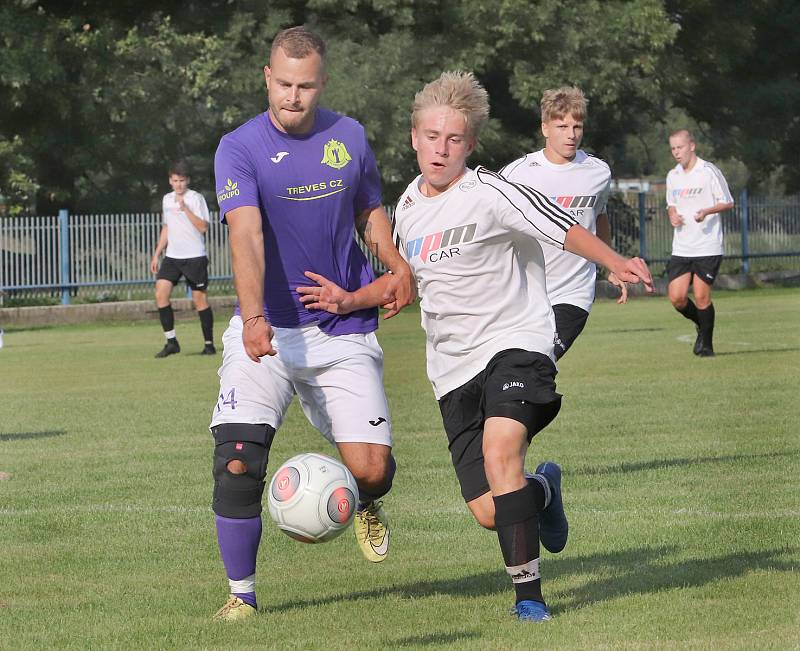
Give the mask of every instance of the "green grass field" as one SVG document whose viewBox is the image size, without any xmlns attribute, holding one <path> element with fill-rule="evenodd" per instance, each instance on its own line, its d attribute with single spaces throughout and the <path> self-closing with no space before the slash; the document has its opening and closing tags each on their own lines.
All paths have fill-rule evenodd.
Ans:
<svg viewBox="0 0 800 651">
<path fill-rule="evenodd" d="M 227 584 L 218 554 L 210 510 L 211 440 L 206 428 L 216 396 L 218 358 L 200 357 L 201 339 L 196 319 L 177 324 L 183 353 L 161 361 L 152 358 L 163 342 L 157 322 L 10 330 L 0 356 L 0 648 L 5 649 L 555 649 L 800 649 L 800 289 L 717 293 L 716 359 L 699 359 L 690 354 L 695 329 L 672 310 L 665 298 L 634 299 L 628 306 L 598 302 L 584 334 L 560 365 L 559 388 L 565 397 L 559 418 L 536 438 L 528 457 L 530 467 L 547 458 L 561 462 L 572 537 L 563 554 L 542 552 L 543 587 L 555 620 L 545 625 L 522 625 L 507 614 L 514 597 L 494 536 L 474 524 L 459 495 L 437 409 L 424 369 L 424 338 L 415 309 L 381 325 L 399 471 L 386 507 L 394 523 L 391 558 L 379 566 L 363 561 L 350 532 L 327 545 L 309 546 L 292 541 L 274 528 L 267 515 L 259 560 L 260 617 L 238 626 L 213 623 L 209 616 L 226 600 Z M 332 451 L 294 407 L 272 450 L 270 470 L 300 450 Z M 226 318 L 218 313 L 218 335 Z"/>
</svg>

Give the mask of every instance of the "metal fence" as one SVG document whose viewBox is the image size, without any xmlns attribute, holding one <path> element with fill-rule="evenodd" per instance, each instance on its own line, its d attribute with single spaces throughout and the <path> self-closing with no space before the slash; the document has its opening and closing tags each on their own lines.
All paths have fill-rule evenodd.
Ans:
<svg viewBox="0 0 800 651">
<path fill-rule="evenodd" d="M 103 215 L 70 215 L 63 210 L 56 216 L 0 217 L 0 305 L 20 305 L 45 302 L 60 303 L 126 300 L 152 297 L 154 278 L 148 267 L 161 227 L 161 213 L 138 213 Z M 800 197 L 749 197 L 746 191 L 740 194 L 734 210 L 723 216 L 725 255 L 722 272 L 730 273 L 800 269 Z M 662 274 L 671 250 L 672 230 L 667 217 L 663 194 L 623 193 L 612 196 L 609 206 L 615 248 L 623 254 L 645 257 L 655 275 Z M 226 227 L 220 224 L 215 213 L 205 238 L 209 257 L 210 294 L 232 294 L 233 287 Z M 369 253 L 370 261 L 378 272 L 384 271 L 379 262 Z"/>
</svg>

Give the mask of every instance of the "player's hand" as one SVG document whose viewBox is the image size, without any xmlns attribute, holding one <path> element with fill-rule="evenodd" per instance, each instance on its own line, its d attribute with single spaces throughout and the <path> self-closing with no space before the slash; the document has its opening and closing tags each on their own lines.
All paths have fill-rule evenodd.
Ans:
<svg viewBox="0 0 800 651">
<path fill-rule="evenodd" d="M 262 316 L 258 318 L 253 318 L 243 319 L 243 329 L 242 338 L 245 350 L 248 357 L 255 362 L 260 363 L 260 358 L 266 355 L 273 356 L 278 352 L 272 346 L 271 341 L 274 335 L 272 327 Z"/>
<path fill-rule="evenodd" d="M 321 275 L 306 270 L 305 275 L 317 284 L 316 286 L 298 286 L 297 291 L 300 295 L 300 300 L 307 309 L 322 310 L 334 314 L 347 314 L 353 310 L 353 298 L 352 293 L 345 290 L 332 281 Z"/>
<path fill-rule="evenodd" d="M 707 214 L 705 210 L 701 209 L 696 212 L 694 216 L 694 220 L 699 223 L 703 221 L 706 218 Z"/>
<path fill-rule="evenodd" d="M 416 281 L 409 267 L 407 265 L 402 268 L 390 273 L 391 279 L 389 283 L 388 290 L 393 297 L 392 303 L 395 307 L 389 308 L 391 313 L 383 318 L 390 318 L 396 314 L 406 306 L 414 302 L 417 297 L 417 290 Z"/>
<path fill-rule="evenodd" d="M 628 297 L 628 292 L 627 283 L 620 280 L 614 272 L 610 272 L 607 279 L 609 283 L 619 288 L 621 295 L 617 300 L 617 304 L 623 304 L 627 303 Z"/>
<path fill-rule="evenodd" d="M 158 256 L 154 255 L 151 260 L 149 268 L 150 268 L 150 272 L 153 274 L 157 274 L 158 270 Z"/>
<path fill-rule="evenodd" d="M 678 227 L 684 225 L 684 218 L 676 211 L 669 213 L 669 218 L 670 222 L 673 227 Z"/>
<path fill-rule="evenodd" d="M 652 294 L 655 290 L 651 274 L 644 260 L 638 257 L 631 258 L 622 258 L 623 263 L 619 268 L 612 270 L 617 279 L 625 283 L 635 283 L 633 284 L 643 283 L 647 292 Z"/>
<path fill-rule="evenodd" d="M 180 210 L 184 210 L 185 206 L 185 199 L 183 194 L 179 195 L 176 194 L 176 200 L 178 204 L 178 206 Z"/>
</svg>

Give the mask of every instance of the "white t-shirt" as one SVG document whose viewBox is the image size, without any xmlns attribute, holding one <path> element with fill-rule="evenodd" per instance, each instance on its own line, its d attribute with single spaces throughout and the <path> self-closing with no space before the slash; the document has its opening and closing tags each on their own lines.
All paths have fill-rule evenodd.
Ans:
<svg viewBox="0 0 800 651">
<path fill-rule="evenodd" d="M 513 184 L 483 167 L 467 171 L 463 178 L 441 195 L 426 198 L 419 189 L 422 176 L 417 177 L 400 197 L 394 216 L 394 228 L 398 246 L 412 268 L 418 283 L 423 327 L 426 333 L 427 371 L 437 399 L 461 386 L 481 372 L 496 353 L 513 348 L 543 353 L 552 359 L 555 331 L 554 316 L 545 290 L 544 261 L 540 244 L 562 248 L 568 230 L 577 222 L 538 191 Z"/>
<path fill-rule="evenodd" d="M 165 255 L 172 258 L 183 259 L 201 257 L 206 255 L 204 234 L 197 230 L 188 217 L 180 208 L 173 191 L 164 195 L 162 203 L 163 211 L 163 222 L 167 227 L 168 242 Z M 209 223 L 209 211 L 203 195 L 191 189 L 187 189 L 184 196 L 184 201 L 194 215 Z"/>
<path fill-rule="evenodd" d="M 723 244 L 723 237 L 720 212 L 708 216 L 701 222 L 696 222 L 693 215 L 702 208 L 709 208 L 719 203 L 731 203 L 733 199 L 724 176 L 716 166 L 698 157 L 692 169 L 687 171 L 679 164 L 668 172 L 666 186 L 667 207 L 674 206 L 683 218 L 684 224 L 674 228 L 672 255 L 686 257 L 700 257 L 722 255 L 724 251 Z"/>
<path fill-rule="evenodd" d="M 555 164 L 547 159 L 542 149 L 514 161 L 500 170 L 500 174 L 512 181 L 533 187 L 546 195 L 570 214 L 580 224 L 596 235 L 596 217 L 606 212 L 611 176 L 610 168 L 605 162 L 578 149 L 573 160 L 565 164 Z M 595 294 L 596 268 L 594 263 L 567 251 L 545 246 L 544 253 L 548 295 L 552 305 L 568 303 L 590 312 Z"/>
</svg>

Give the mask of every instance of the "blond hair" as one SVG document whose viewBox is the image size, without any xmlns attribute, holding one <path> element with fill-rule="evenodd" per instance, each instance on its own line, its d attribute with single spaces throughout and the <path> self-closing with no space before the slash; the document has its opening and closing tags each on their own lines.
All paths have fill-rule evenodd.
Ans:
<svg viewBox="0 0 800 651">
<path fill-rule="evenodd" d="M 689 142 L 692 143 L 696 142 L 692 132 L 686 128 L 681 128 L 674 131 L 670 134 L 669 138 L 685 134 Z"/>
<path fill-rule="evenodd" d="M 304 26 L 298 26 L 290 28 L 284 29 L 276 35 L 272 43 L 270 57 L 271 58 L 279 46 L 284 52 L 288 58 L 297 59 L 302 59 L 307 57 L 313 52 L 318 53 L 320 57 L 324 62 L 327 49 L 325 42 L 321 37 Z"/>
<path fill-rule="evenodd" d="M 471 138 L 478 136 L 489 115 L 489 101 L 487 92 L 471 72 L 455 71 L 448 71 L 441 74 L 439 78 L 427 84 L 415 95 L 412 112 L 412 126 L 416 127 L 421 112 L 428 108 L 439 106 L 449 107 L 461 113 L 464 117 L 467 135 Z"/>
<path fill-rule="evenodd" d="M 563 118 L 569 115 L 579 121 L 586 120 L 588 101 L 580 88 L 572 86 L 564 86 L 556 89 L 548 89 L 544 91 L 541 101 L 541 119 L 543 123 Z"/>
</svg>

